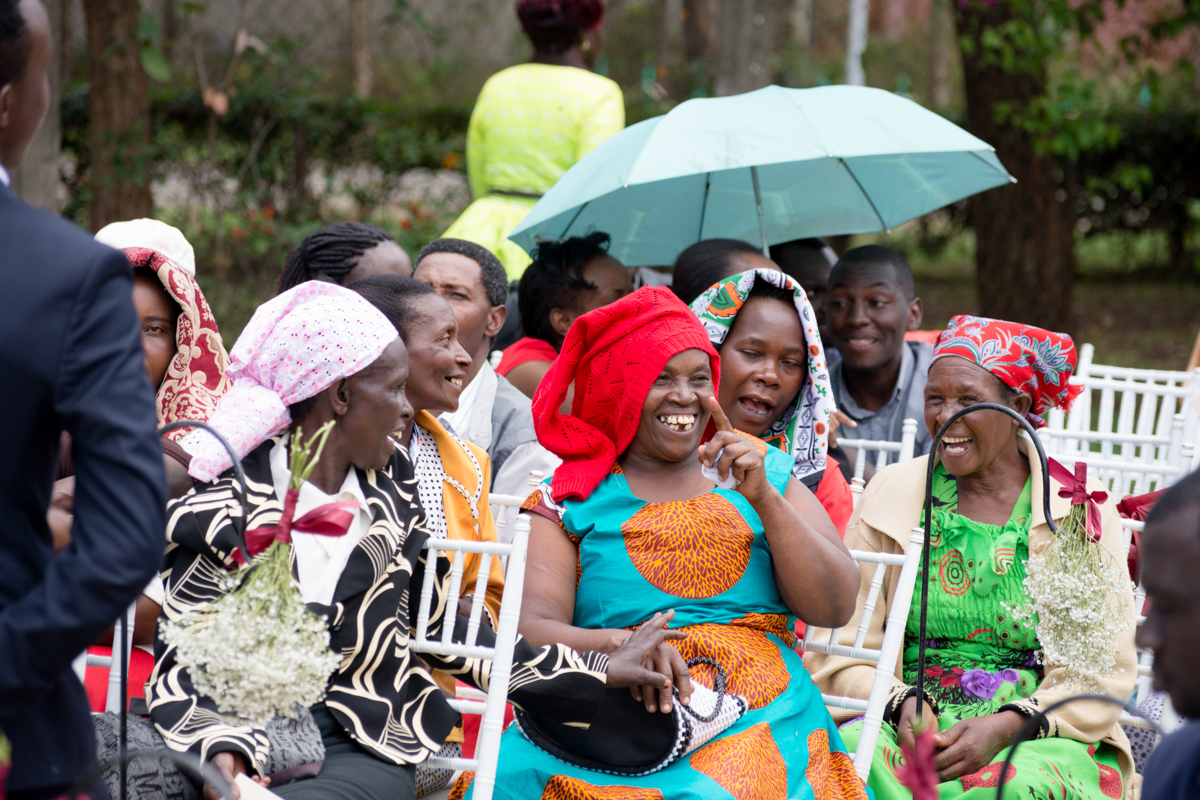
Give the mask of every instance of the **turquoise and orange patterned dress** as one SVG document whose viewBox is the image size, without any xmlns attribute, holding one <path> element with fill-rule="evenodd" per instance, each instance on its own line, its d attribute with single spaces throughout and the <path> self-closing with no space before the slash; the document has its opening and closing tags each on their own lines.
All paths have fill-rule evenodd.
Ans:
<svg viewBox="0 0 1200 800">
<path fill-rule="evenodd" d="M 1042 683 L 1043 671 L 1034 654 L 1041 647 L 1035 634 L 1036 622 L 1013 618 L 1011 610 L 1031 604 L 1024 587 L 1028 555 L 1032 489 L 1028 479 L 1005 526 L 979 523 L 957 513 L 957 482 L 939 465 L 935 468 L 926 636 L 927 640 L 924 690 L 939 703 L 939 730 L 944 731 L 961 720 L 996 713 L 1008 703 L 1030 697 Z M 1005 784 L 1005 796 L 1027 800 L 1112 800 L 1124 796 L 1116 749 L 1107 743 L 1087 744 L 1067 738 L 1046 737 L 1020 744 L 1014 768 Z M 868 783 L 879 800 L 910 800 L 912 795 L 896 780 L 895 769 L 902 761 L 894 727 L 885 724 L 880 733 Z M 1007 748 L 982 770 L 939 785 L 940 798 L 994 798 Z M 907 621 L 903 668 L 904 683 L 915 685 L 918 652 L 919 584 Z M 857 743 L 862 723 L 854 720 L 842 726 L 841 732 L 851 746 Z"/>
<path fill-rule="evenodd" d="M 751 710 L 720 736 L 657 773 L 641 777 L 615 776 L 573 767 L 534 747 L 514 725 L 503 735 L 495 793 L 496 798 L 563 800 L 685 800 L 775 799 L 826 800 L 869 797 L 855 773 L 834 724 L 792 643 L 793 618 L 779 595 L 774 578 L 770 550 L 759 516 L 738 492 L 715 489 L 690 500 L 651 504 L 635 496 L 618 467 L 584 500 L 553 504 L 546 484 L 525 503 L 528 510 L 556 520 L 579 549 L 574 625 L 585 628 L 632 628 L 660 611 L 675 609 L 673 627 L 683 630 L 688 638 L 674 643 L 685 657 L 709 656 L 726 669 L 729 693 L 746 697 Z M 773 448 L 766 452 L 767 475 L 781 494 L 791 478 L 792 457 Z M 712 674 L 704 667 L 694 667 L 692 678 L 712 688 Z"/>
</svg>

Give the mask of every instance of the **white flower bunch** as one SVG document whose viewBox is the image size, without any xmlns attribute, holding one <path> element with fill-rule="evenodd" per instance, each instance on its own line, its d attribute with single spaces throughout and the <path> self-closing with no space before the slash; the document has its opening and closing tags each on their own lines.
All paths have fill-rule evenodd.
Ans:
<svg viewBox="0 0 1200 800">
<path fill-rule="evenodd" d="M 1034 622 L 1042 649 L 1040 655 L 1043 665 L 1062 665 L 1066 671 L 1066 681 L 1085 691 L 1105 693 L 1101 680 L 1114 674 L 1117 637 L 1128 631 L 1128 622 L 1120 607 L 1121 593 L 1112 590 L 1125 580 L 1107 553 L 1087 537 L 1085 507 L 1076 506 L 1061 527 L 1058 537 L 1041 553 L 1029 555 L 1024 585 L 1032 604 L 1014 608 L 1006 606 L 1016 619 Z"/>
<path fill-rule="evenodd" d="M 246 576 L 247 568 L 238 571 L 233 581 L 241 584 L 209 606 L 192 612 L 164 627 L 164 641 L 176 645 L 178 662 L 186 664 L 196 691 L 215 700 L 220 711 L 262 729 L 275 716 L 295 716 L 297 703 L 308 708 L 323 698 L 329 678 L 342 658 L 329 650 L 329 633 L 325 620 L 307 609 L 289 573 L 285 571 L 286 584 L 266 574 L 269 562 L 281 560 L 287 569 L 287 545 L 276 543 L 254 563 L 258 566 Z"/>
<path fill-rule="evenodd" d="M 290 569 L 290 544 L 277 540 L 250 563 L 232 574 L 221 587 L 225 592 L 217 601 L 184 614 L 180 619 L 163 624 L 163 641 L 176 647 L 178 662 L 187 666 L 196 691 L 214 700 L 220 711 L 260 729 L 276 716 L 295 716 L 297 704 L 308 707 L 323 699 L 329 678 L 342 659 L 328 647 L 330 639 L 326 621 L 308 609 Z M 298 489 L 311 473 L 332 425 L 331 421 L 302 448 L 299 429 L 292 440 L 290 489 Z M 311 456 L 311 446 L 320 437 L 316 454 Z"/>
</svg>

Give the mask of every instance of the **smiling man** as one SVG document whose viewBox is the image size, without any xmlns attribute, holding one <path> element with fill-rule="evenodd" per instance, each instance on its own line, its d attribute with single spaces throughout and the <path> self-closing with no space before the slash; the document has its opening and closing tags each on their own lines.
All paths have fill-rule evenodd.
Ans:
<svg viewBox="0 0 1200 800">
<path fill-rule="evenodd" d="M 1167 491 L 1159 500 L 1148 517 L 1141 541 L 1141 574 L 1151 605 L 1137 633 L 1137 644 L 1154 652 L 1154 688 L 1167 691 L 1177 713 L 1185 717 L 1200 717 L 1200 685 L 1195 678 L 1200 672 L 1200 603 L 1195 592 L 1195 577 L 1200 571 L 1200 472 L 1193 472 Z M 1200 797 L 1200 724 L 1191 723 L 1164 739 L 1151 755 L 1144 769 L 1143 800 L 1182 800 Z"/>
<path fill-rule="evenodd" d="M 461 394 L 457 411 L 443 413 L 439 419 L 464 439 L 486 450 L 492 463 L 492 492 L 522 496 L 529 493 L 529 473 L 536 469 L 549 477 L 561 461 L 537 442 L 529 398 L 497 373 L 487 361 L 494 338 L 506 321 L 507 277 L 499 259 L 484 247 L 464 240 L 444 238 L 431 242 L 420 251 L 413 277 L 432 288 L 448 302 L 458 323 L 458 340 L 471 357 L 472 363 L 466 370 L 466 385 Z"/>
<path fill-rule="evenodd" d="M 843 360 L 829 368 L 837 407 L 859 424 L 856 428 L 842 426 L 838 438 L 900 441 L 905 418 L 923 419 L 924 409 L 923 392 L 932 352 L 931 344 L 904 341 L 905 332 L 918 329 L 922 318 L 922 303 L 916 295 L 911 267 L 895 252 L 880 246 L 870 245 L 848 251 L 835 266 L 830 277 L 827 310 L 828 329 Z M 924 426 L 918 425 L 914 455 L 919 456 L 929 452 L 931 436 Z"/>
</svg>

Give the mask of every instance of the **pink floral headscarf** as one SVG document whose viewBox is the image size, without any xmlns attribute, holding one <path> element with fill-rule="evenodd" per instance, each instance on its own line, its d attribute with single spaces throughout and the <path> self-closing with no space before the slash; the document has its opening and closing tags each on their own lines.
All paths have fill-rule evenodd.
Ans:
<svg viewBox="0 0 1200 800">
<path fill-rule="evenodd" d="M 357 373 L 377 359 L 399 334 L 383 314 L 358 293 L 331 283 L 313 281 L 296 286 L 260 306 L 233 347 L 228 375 L 233 385 L 221 399 L 208 422 L 229 442 L 240 458 L 292 423 L 288 406 L 317 395 L 339 379 Z M 208 482 L 233 465 L 227 453 L 212 436 L 201 430 L 187 440 L 193 457 L 188 472 L 199 481 Z"/>
</svg>

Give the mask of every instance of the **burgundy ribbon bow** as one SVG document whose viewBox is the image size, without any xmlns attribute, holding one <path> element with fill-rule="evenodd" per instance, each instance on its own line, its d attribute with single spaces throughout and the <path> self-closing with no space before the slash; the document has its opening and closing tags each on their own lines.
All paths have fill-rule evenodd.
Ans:
<svg viewBox="0 0 1200 800">
<path fill-rule="evenodd" d="M 1072 505 L 1086 505 L 1086 531 L 1092 542 L 1099 542 L 1101 537 L 1101 521 L 1099 504 L 1107 501 L 1108 493 L 1104 491 L 1097 491 L 1089 494 L 1087 490 L 1087 467 L 1083 462 L 1076 462 L 1074 474 L 1053 458 L 1048 458 L 1048 465 L 1050 476 L 1064 487 L 1059 490 L 1059 496 L 1071 500 Z"/>
<path fill-rule="evenodd" d="M 260 527 L 246 531 L 246 547 L 251 557 L 255 557 L 276 542 L 291 543 L 291 532 L 295 531 L 320 535 L 338 537 L 346 534 L 354 518 L 353 511 L 361 507 L 356 501 L 344 501 L 324 504 L 293 521 L 299 493 L 298 489 L 289 489 L 285 496 L 284 505 L 279 524 Z"/>
</svg>

